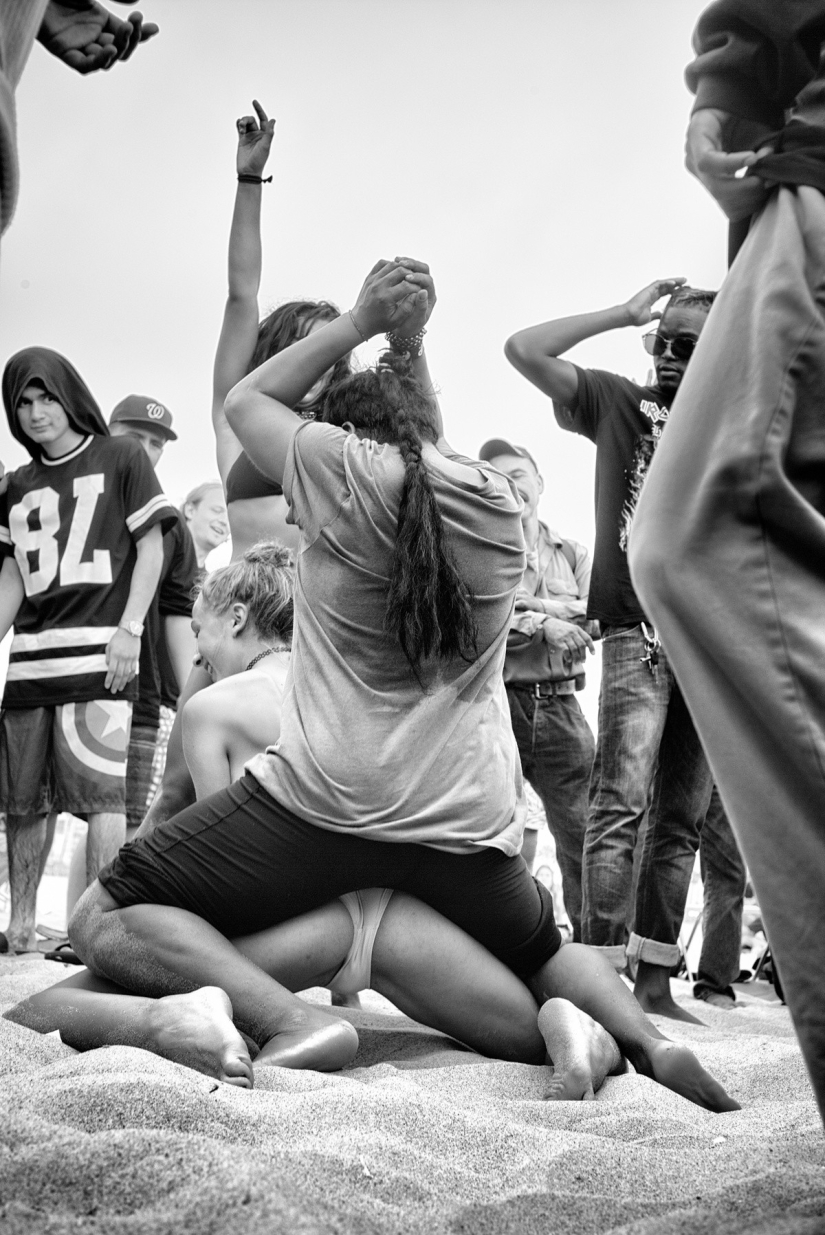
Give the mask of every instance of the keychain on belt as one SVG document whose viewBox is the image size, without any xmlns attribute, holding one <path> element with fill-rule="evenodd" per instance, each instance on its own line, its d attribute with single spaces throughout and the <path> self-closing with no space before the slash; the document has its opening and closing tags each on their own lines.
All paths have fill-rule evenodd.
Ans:
<svg viewBox="0 0 825 1235">
<path fill-rule="evenodd" d="M 661 644 L 654 627 L 649 628 L 645 622 L 641 622 L 641 626 L 645 643 L 645 655 L 640 658 L 640 663 L 645 664 L 653 677 L 656 678 L 659 659 L 659 651 Z"/>
</svg>

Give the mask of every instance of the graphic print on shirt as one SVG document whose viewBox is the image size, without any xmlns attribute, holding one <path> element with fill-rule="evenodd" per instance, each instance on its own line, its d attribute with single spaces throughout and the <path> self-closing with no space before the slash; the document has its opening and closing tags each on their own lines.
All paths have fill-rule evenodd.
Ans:
<svg viewBox="0 0 825 1235">
<path fill-rule="evenodd" d="M 59 573 L 59 587 L 69 587 L 82 584 L 107 584 L 112 582 L 111 555 L 107 550 L 94 549 L 91 560 L 83 560 L 98 498 L 105 491 L 105 476 L 101 473 L 75 477 L 73 484 L 74 509 L 61 561 L 57 538 L 61 527 L 59 507 L 60 496 L 51 486 L 29 491 L 9 512 L 9 527 L 16 558 L 23 579 L 26 595 L 30 597 L 48 589 Z"/>
<path fill-rule="evenodd" d="M 119 626 L 129 593 L 138 539 L 156 523 L 170 524 L 175 516 L 140 445 L 130 439 L 89 436 L 70 454 L 58 460 L 36 460 L 11 474 L 7 492 L 0 501 L 0 556 L 13 555 L 23 581 L 24 599 L 14 621 L 14 633 L 3 701 L 5 707 L 38 707 L 112 697 L 105 689 L 107 645 Z M 119 698 L 129 700 L 136 698 L 137 685 L 131 682 Z"/>
<path fill-rule="evenodd" d="M 634 517 L 643 486 L 657 445 L 669 416 L 669 409 L 653 401 L 641 399 L 639 409 L 652 424 L 651 434 L 639 435 L 635 442 L 631 466 L 625 473 L 627 484 L 627 496 L 621 510 L 619 532 L 619 546 L 626 554 Z"/>
</svg>

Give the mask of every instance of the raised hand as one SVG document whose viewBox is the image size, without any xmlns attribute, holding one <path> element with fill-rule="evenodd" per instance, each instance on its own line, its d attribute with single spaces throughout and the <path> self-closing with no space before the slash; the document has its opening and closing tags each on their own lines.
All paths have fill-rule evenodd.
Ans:
<svg viewBox="0 0 825 1235">
<path fill-rule="evenodd" d="M 76 71 L 83 74 L 111 68 L 117 60 L 128 60 L 140 42 L 144 42 L 158 33 L 158 26 L 152 22 L 144 24 L 141 12 L 134 11 L 125 20 L 114 16 L 96 0 L 52 0 L 48 5 L 37 38 L 47 50 Z"/>
<path fill-rule="evenodd" d="M 409 327 L 410 323 L 420 320 L 426 320 L 429 314 L 428 284 L 433 284 L 429 274 L 411 270 L 395 261 L 379 260 L 368 275 L 352 310 L 358 328 L 365 337 L 393 330 L 403 334 L 415 333 Z"/>
<path fill-rule="evenodd" d="M 630 325 L 643 326 L 662 317 L 661 311 L 654 311 L 653 306 L 661 299 L 666 296 L 670 296 L 675 290 L 686 283 L 686 279 L 681 277 L 655 281 L 637 293 L 626 302 L 625 307 L 628 313 Z"/>
<path fill-rule="evenodd" d="M 263 108 L 257 100 L 252 101 L 257 117 L 247 115 L 238 119 L 236 123 L 239 137 L 236 164 L 238 174 L 261 176 L 266 165 L 274 135 L 276 121 L 268 118 Z"/>
<path fill-rule="evenodd" d="M 764 126 L 751 126 L 753 131 L 745 132 L 741 121 L 720 110 L 705 108 L 697 111 L 691 116 L 686 139 L 686 167 L 708 190 L 731 221 L 747 218 L 761 207 L 771 189 L 751 171 L 759 159 L 773 150 L 765 144 L 757 150 L 750 149 L 731 151 L 727 149 L 733 140 L 750 139 L 754 144 L 768 134 Z"/>
<path fill-rule="evenodd" d="M 414 282 L 428 294 L 425 302 L 420 296 L 410 303 L 408 316 L 393 327 L 394 331 L 403 336 L 412 336 L 424 329 L 434 309 L 437 298 L 434 283 L 427 263 L 405 257 L 395 257 L 396 263 L 408 271 L 410 280 Z"/>
</svg>

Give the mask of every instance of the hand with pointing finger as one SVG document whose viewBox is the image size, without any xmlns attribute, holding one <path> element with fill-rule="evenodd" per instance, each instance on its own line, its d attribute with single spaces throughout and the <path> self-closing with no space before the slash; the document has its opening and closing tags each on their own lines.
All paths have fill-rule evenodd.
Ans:
<svg viewBox="0 0 825 1235">
<path fill-rule="evenodd" d="M 249 115 L 239 118 L 236 123 L 238 134 L 238 146 L 236 164 L 238 174 L 261 176 L 265 168 L 274 136 L 275 120 L 269 119 L 263 108 L 257 100 L 253 100 L 253 107 L 257 117 Z"/>
</svg>

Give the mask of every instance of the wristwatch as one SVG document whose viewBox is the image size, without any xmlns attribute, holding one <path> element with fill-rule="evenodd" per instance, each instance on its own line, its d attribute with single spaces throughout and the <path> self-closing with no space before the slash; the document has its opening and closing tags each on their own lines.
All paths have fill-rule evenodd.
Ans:
<svg viewBox="0 0 825 1235">
<path fill-rule="evenodd" d="M 120 622 L 119 627 L 125 630 L 134 637 L 140 638 L 144 631 L 144 624 L 136 621 Z"/>
</svg>

